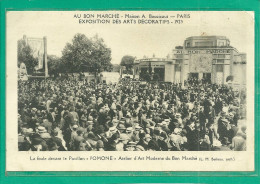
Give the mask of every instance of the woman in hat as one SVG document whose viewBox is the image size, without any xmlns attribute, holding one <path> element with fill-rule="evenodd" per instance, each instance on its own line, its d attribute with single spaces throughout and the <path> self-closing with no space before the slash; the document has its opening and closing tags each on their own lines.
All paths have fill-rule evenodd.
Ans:
<svg viewBox="0 0 260 184">
<path fill-rule="evenodd" d="M 107 143 L 106 147 L 105 148 L 106 151 L 116 151 L 116 146 L 119 141 L 120 137 L 121 136 L 117 133 L 114 133 L 111 137 Z"/>
</svg>

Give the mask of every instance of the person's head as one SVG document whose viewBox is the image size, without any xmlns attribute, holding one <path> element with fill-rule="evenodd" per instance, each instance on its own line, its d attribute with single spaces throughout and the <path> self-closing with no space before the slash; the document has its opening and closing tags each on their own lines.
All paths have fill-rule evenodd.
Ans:
<svg viewBox="0 0 260 184">
<path fill-rule="evenodd" d="M 86 151 L 86 142 L 82 141 L 81 141 L 78 148 L 80 152 L 81 151 Z"/>
<path fill-rule="evenodd" d="M 144 139 L 145 142 L 148 143 L 149 143 L 152 138 L 151 138 L 150 134 L 145 134 Z"/>
<path fill-rule="evenodd" d="M 222 145 L 229 145 L 230 143 L 227 137 L 224 137 L 221 142 Z"/>
<path fill-rule="evenodd" d="M 30 143 L 28 142 L 23 142 L 19 147 L 19 151 L 29 151 L 31 147 Z"/>
<path fill-rule="evenodd" d="M 119 139 L 125 146 L 127 144 L 129 140 L 129 136 L 126 134 L 122 133 L 121 135 L 120 133 L 120 139 Z"/>
<path fill-rule="evenodd" d="M 95 129 L 95 133 L 99 135 L 104 135 L 105 131 L 105 127 L 102 125 L 101 125 L 97 126 L 97 128 Z"/>
<path fill-rule="evenodd" d="M 187 125 L 192 128 L 195 128 L 195 122 L 191 120 L 189 120 L 188 122 L 187 120 Z"/>
<path fill-rule="evenodd" d="M 198 131 L 200 128 L 200 122 L 199 121 L 195 121 L 195 127 Z"/>
<path fill-rule="evenodd" d="M 76 131 L 78 136 L 83 136 L 84 132 L 83 128 L 80 128 Z"/>
<path fill-rule="evenodd" d="M 161 132 L 160 135 L 161 140 L 166 140 L 167 139 L 167 135 L 166 132 Z"/>
<path fill-rule="evenodd" d="M 144 147 L 140 146 L 142 145 L 138 145 L 136 146 L 134 151 L 145 151 Z"/>
<path fill-rule="evenodd" d="M 133 132 L 133 128 L 132 127 L 128 127 L 126 130 L 126 134 L 132 134 Z"/>
<path fill-rule="evenodd" d="M 180 126 L 179 122 L 175 117 L 172 121 L 172 122 L 175 127 L 179 127 Z"/>
<path fill-rule="evenodd" d="M 58 136 L 58 130 L 56 129 L 55 128 L 52 132 L 52 136 L 55 136 L 53 137 Z"/>
<path fill-rule="evenodd" d="M 160 148 L 155 140 L 150 140 L 148 144 L 148 151 L 160 151 Z"/>
<path fill-rule="evenodd" d="M 209 122 L 206 126 L 208 130 L 212 130 L 214 126 L 213 123 Z"/>
<path fill-rule="evenodd" d="M 204 107 L 202 106 L 200 106 L 200 111 L 203 112 L 204 111 Z"/>
<path fill-rule="evenodd" d="M 111 137 L 111 141 L 115 141 L 113 142 L 118 143 L 119 139 L 120 139 L 120 135 L 118 133 L 114 133 Z"/>
<path fill-rule="evenodd" d="M 246 133 L 247 128 L 246 125 L 242 125 L 241 128 L 241 130 L 245 135 Z"/>
<path fill-rule="evenodd" d="M 51 141 L 49 141 L 48 144 L 48 150 L 51 151 L 58 151 L 58 147 L 56 143 L 57 142 Z"/>
<path fill-rule="evenodd" d="M 104 143 L 100 140 L 98 140 L 96 145 L 97 151 L 104 151 Z"/>
<path fill-rule="evenodd" d="M 132 141 L 128 141 L 127 145 L 126 146 L 126 151 L 134 151 L 136 146 L 136 143 Z"/>
</svg>

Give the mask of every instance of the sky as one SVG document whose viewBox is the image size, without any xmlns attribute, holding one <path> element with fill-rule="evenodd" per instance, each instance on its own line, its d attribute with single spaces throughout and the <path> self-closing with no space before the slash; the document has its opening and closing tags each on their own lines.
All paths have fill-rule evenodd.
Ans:
<svg viewBox="0 0 260 184">
<path fill-rule="evenodd" d="M 213 12 L 215 11 L 207 12 L 174 12 L 170 11 L 162 12 L 100 12 L 90 12 L 84 11 L 80 12 L 66 11 L 68 12 L 48 11 L 43 12 L 37 11 L 21 11 L 7 12 L 7 35 L 11 36 L 14 43 L 25 35 L 28 37 L 47 37 L 47 54 L 52 55 L 61 56 L 66 43 L 71 41 L 73 37 L 76 33 L 83 33 L 88 37 L 92 37 L 97 34 L 104 39 L 106 45 L 112 49 L 112 64 L 119 64 L 123 55 L 131 55 L 141 59 L 145 55 L 151 58 L 154 54 L 157 57 L 166 57 L 175 46 L 183 45 L 185 39 L 190 36 L 211 35 L 225 36 L 230 39 L 230 43 L 241 52 L 247 52 L 249 59 L 253 60 L 253 56 L 248 55 L 253 49 L 254 32 L 253 28 L 254 24 L 254 16 L 252 12 L 239 12 L 235 11 L 231 12 Z M 135 24 L 79 24 L 78 19 L 73 17 L 76 14 L 89 14 L 91 13 L 97 14 L 114 13 L 119 13 L 120 17 L 126 14 L 137 15 L 142 15 L 149 16 L 149 14 L 175 16 L 178 14 L 190 14 L 190 18 L 182 19 L 184 24 L 167 24 L 161 25 L 155 24 L 151 25 Z"/>
</svg>

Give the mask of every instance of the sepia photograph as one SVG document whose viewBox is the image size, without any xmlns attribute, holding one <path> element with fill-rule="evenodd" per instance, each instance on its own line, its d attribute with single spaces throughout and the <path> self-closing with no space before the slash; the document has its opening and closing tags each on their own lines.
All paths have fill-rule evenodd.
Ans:
<svg viewBox="0 0 260 184">
<path fill-rule="evenodd" d="M 246 54 L 238 51 L 226 36 L 193 36 L 186 38 L 181 44 L 170 50 L 168 56 L 158 58 L 153 54 L 140 58 L 130 55 L 123 56 L 119 64 L 111 64 L 111 48 L 105 45 L 105 41 L 97 36 L 90 38 L 83 34 L 76 33 L 71 42 L 65 45 L 61 57 L 47 54 L 47 37 L 41 38 L 30 38 L 25 35 L 22 39 L 18 40 L 18 65 L 19 69 L 18 82 L 18 145 L 19 151 L 232 151 L 246 151 Z"/>
<path fill-rule="evenodd" d="M 242 12 L 208 12 L 142 11 L 138 12 L 110 11 L 56 12 L 19 11 L 15 12 L 7 12 L 7 56 L 7 72 L 10 83 L 7 83 L 7 107 L 7 153 L 28 156 L 28 161 L 51 160 L 64 160 L 61 155 L 66 154 L 68 161 L 80 160 L 84 162 L 102 160 L 117 162 L 128 160 L 134 164 L 138 160 L 148 162 L 152 160 L 167 162 L 168 154 L 171 160 L 184 161 L 205 161 L 218 162 L 223 165 L 214 169 L 210 165 L 200 170 L 224 170 L 228 160 L 232 169 L 251 170 L 253 166 L 254 140 L 254 64 L 254 14 Z M 140 162 L 138 168 L 129 166 L 129 170 L 150 170 Z M 159 170 L 174 170 L 172 166 L 164 165 Z M 251 158 L 247 161 L 240 159 L 241 153 Z M 57 156 L 45 156 L 52 153 Z M 207 156 L 208 153 L 217 157 Z M 227 156 L 222 158 L 217 156 Z"/>
</svg>

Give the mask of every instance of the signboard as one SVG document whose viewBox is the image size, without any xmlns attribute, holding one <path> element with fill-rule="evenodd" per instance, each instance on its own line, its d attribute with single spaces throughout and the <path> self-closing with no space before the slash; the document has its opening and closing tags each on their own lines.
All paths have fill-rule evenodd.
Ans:
<svg viewBox="0 0 260 184">
<path fill-rule="evenodd" d="M 44 39 L 42 38 L 26 38 L 27 40 L 27 44 L 31 47 L 33 56 L 35 59 L 36 57 L 38 61 L 37 70 L 43 68 L 44 54 Z"/>
<path fill-rule="evenodd" d="M 204 50 L 196 49 L 184 50 L 180 49 L 182 50 L 173 50 L 173 54 L 230 54 L 231 52 L 231 50 L 229 49 L 202 49 Z"/>
<path fill-rule="evenodd" d="M 192 54 L 190 55 L 189 72 L 192 73 L 211 73 L 212 71 L 212 61 L 213 59 L 212 54 Z"/>
</svg>

